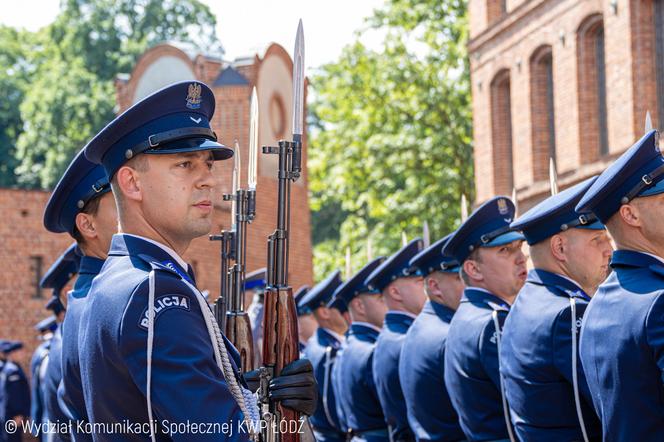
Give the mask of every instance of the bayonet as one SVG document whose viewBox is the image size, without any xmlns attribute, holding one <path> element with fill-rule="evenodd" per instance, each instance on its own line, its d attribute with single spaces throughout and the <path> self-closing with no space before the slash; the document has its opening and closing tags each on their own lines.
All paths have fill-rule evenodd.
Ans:
<svg viewBox="0 0 664 442">
<path fill-rule="evenodd" d="M 518 214 L 518 207 L 517 192 L 515 187 L 513 187 L 512 192 L 512 201 L 515 207 L 515 218 Z"/>
<path fill-rule="evenodd" d="M 555 163 L 552 157 L 550 157 L 549 167 L 549 171 L 550 191 L 551 195 L 556 195 L 558 192 L 558 184 L 557 173 Z"/>
<path fill-rule="evenodd" d="M 303 27 L 302 21 L 300 18 L 298 26 L 295 43 L 293 59 L 293 118 L 292 125 L 293 141 L 302 142 L 304 109 L 304 59 L 305 51 Z"/>
<path fill-rule="evenodd" d="M 647 111 L 645 121 L 645 133 L 647 133 L 653 130 L 653 127 L 650 113 L 651 112 Z"/>
<path fill-rule="evenodd" d="M 403 231 L 401 232 L 402 246 L 404 247 L 408 244 L 408 240 L 405 231 Z"/>
<path fill-rule="evenodd" d="M 425 220 L 423 224 L 423 244 L 424 248 L 428 248 L 430 245 L 430 234 L 429 229 L 428 222 Z"/>
<path fill-rule="evenodd" d="M 460 206 L 461 221 L 462 223 L 466 221 L 469 215 L 468 208 L 468 203 L 465 194 L 462 194 L 461 199 L 461 208 Z"/>
<path fill-rule="evenodd" d="M 257 174 L 257 165 L 258 143 L 258 124 L 259 112 L 257 92 L 255 86 L 252 91 L 250 109 L 250 123 L 249 146 L 248 177 L 248 190 L 256 190 Z"/>
</svg>

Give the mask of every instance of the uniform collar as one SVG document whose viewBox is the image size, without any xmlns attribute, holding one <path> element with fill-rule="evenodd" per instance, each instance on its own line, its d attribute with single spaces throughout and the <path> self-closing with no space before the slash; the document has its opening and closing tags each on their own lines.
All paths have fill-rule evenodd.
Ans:
<svg viewBox="0 0 664 442">
<path fill-rule="evenodd" d="M 165 245 L 151 239 L 136 235 L 124 233 L 120 233 L 113 236 L 109 253 L 109 256 L 137 256 L 144 260 L 153 261 L 174 271 L 183 278 L 193 280 L 188 264 L 172 249 Z"/>
<path fill-rule="evenodd" d="M 432 314 L 438 316 L 439 318 L 449 322 L 453 316 L 455 312 L 450 308 L 442 304 L 428 300 L 425 304 L 423 308 L 422 313 L 427 314 Z"/>
<path fill-rule="evenodd" d="M 629 250 L 617 250 L 613 252 L 610 264 L 612 268 L 619 267 L 641 267 L 660 266 L 664 265 L 662 259 L 654 255 L 644 252 Z"/>
<path fill-rule="evenodd" d="M 351 323 L 351 325 L 349 329 L 349 333 L 355 333 L 353 334 L 361 333 L 367 331 L 364 329 L 369 329 L 377 334 L 380 333 L 381 329 L 373 324 L 366 322 L 356 321 Z"/>
<path fill-rule="evenodd" d="M 561 290 L 569 296 L 580 296 L 588 300 L 591 299 L 580 286 L 575 281 L 568 277 L 541 269 L 533 269 L 528 272 L 527 282 L 548 287 L 555 287 Z"/>
<path fill-rule="evenodd" d="M 319 330 L 320 330 L 327 333 L 328 334 L 333 338 L 337 340 L 339 343 L 343 343 L 345 340 L 344 336 L 342 336 L 335 332 L 327 328 L 320 327 Z"/>
<path fill-rule="evenodd" d="M 460 302 L 483 303 L 493 308 L 498 307 L 509 310 L 510 308 L 510 304 L 485 289 L 477 287 L 466 287 L 462 298 Z"/>
<path fill-rule="evenodd" d="M 82 256 L 81 259 L 79 269 L 79 274 L 87 274 L 96 275 L 100 272 L 105 260 L 98 258 L 90 256 Z"/>
<path fill-rule="evenodd" d="M 384 320 L 384 324 L 388 325 L 389 324 L 404 324 L 409 327 L 413 322 L 416 316 L 411 313 L 402 311 L 395 311 L 391 310 L 386 313 L 386 315 Z"/>
</svg>

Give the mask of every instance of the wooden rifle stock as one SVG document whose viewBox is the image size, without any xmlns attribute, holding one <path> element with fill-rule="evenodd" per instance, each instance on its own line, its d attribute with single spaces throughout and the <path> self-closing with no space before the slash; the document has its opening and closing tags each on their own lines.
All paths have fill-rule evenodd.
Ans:
<svg viewBox="0 0 664 442">
<path fill-rule="evenodd" d="M 233 344 L 240 354 L 241 364 L 243 373 L 254 369 L 254 361 L 253 338 L 250 320 L 246 312 L 228 312 L 226 316 L 226 336 Z"/>
</svg>

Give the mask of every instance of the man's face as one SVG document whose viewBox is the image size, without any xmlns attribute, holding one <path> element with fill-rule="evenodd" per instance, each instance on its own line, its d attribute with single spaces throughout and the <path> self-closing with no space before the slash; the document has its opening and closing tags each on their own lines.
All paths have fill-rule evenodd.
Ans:
<svg viewBox="0 0 664 442">
<path fill-rule="evenodd" d="M 148 169 L 140 174 L 142 185 L 142 205 L 145 219 L 161 234 L 167 238 L 176 238 L 180 241 L 193 239 L 209 233 L 211 229 L 213 207 L 211 199 L 211 190 L 217 183 L 213 173 L 214 160 L 210 151 L 200 151 L 176 154 L 148 155 L 149 165 Z"/>
<path fill-rule="evenodd" d="M 414 314 L 419 314 L 427 300 L 426 294 L 424 290 L 424 278 L 421 276 L 412 276 L 408 277 L 400 278 L 393 282 L 399 291 L 403 300 L 403 304 L 407 311 Z"/>
<path fill-rule="evenodd" d="M 365 314 L 369 323 L 378 327 L 382 326 L 386 314 L 388 310 L 382 295 L 378 294 L 360 294 L 358 297 L 359 301 L 363 304 Z"/>
<path fill-rule="evenodd" d="M 316 321 L 312 314 L 306 314 L 298 316 L 298 326 L 299 340 L 302 342 L 306 342 L 314 333 L 318 326 Z"/>
<path fill-rule="evenodd" d="M 641 219 L 642 233 L 645 238 L 652 246 L 652 248 L 657 250 L 657 255 L 664 258 L 664 224 L 661 219 L 664 215 L 664 193 L 645 197 L 640 197 L 633 200 L 634 205 L 639 209 L 639 215 Z"/>
<path fill-rule="evenodd" d="M 480 260 L 475 261 L 481 274 L 483 282 L 488 290 L 497 295 L 508 298 L 515 297 L 525 282 L 527 276 L 526 259 L 522 251 L 522 240 L 517 240 L 508 244 L 495 247 L 485 247 L 478 250 Z"/>
<path fill-rule="evenodd" d="M 566 241 L 565 254 L 568 261 L 566 266 L 571 278 L 581 285 L 584 289 L 592 291 L 588 295 L 592 296 L 599 284 L 605 280 L 609 272 L 609 262 L 613 249 L 608 235 L 605 230 L 594 230 L 574 228 L 562 233 Z"/>
<path fill-rule="evenodd" d="M 105 250 L 109 250 L 112 237 L 118 230 L 118 225 L 116 204 L 112 192 L 108 192 L 101 196 L 97 212 L 93 217 L 99 239 L 104 249 Z"/>
<path fill-rule="evenodd" d="M 442 303 L 455 310 L 458 308 L 465 287 L 458 273 L 458 272 L 453 273 L 437 271 L 428 276 L 425 280 L 425 284 L 428 284 L 430 297 L 436 302 Z"/>
</svg>

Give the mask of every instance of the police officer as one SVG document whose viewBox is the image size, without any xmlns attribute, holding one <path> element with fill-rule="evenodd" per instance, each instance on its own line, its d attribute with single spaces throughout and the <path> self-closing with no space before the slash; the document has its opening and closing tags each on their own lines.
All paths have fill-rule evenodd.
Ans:
<svg viewBox="0 0 664 442">
<path fill-rule="evenodd" d="M 336 400 L 332 384 L 331 374 L 335 361 L 336 354 L 344 341 L 344 335 L 347 329 L 347 325 L 336 305 L 332 308 L 328 308 L 327 304 L 332 298 L 334 292 L 341 283 L 340 272 L 336 270 L 306 293 L 299 303 L 300 307 L 310 309 L 319 326 L 315 334 L 310 338 L 304 351 L 304 356 L 311 361 L 319 387 L 318 404 L 316 411 L 310 418 L 316 440 L 321 441 L 340 441 L 345 440 L 345 432 L 341 427 L 336 408 Z"/>
<path fill-rule="evenodd" d="M 399 360 L 406 333 L 426 302 L 426 297 L 423 290 L 423 279 L 420 270 L 410 266 L 408 261 L 422 249 L 422 240 L 418 238 L 413 240 L 377 267 L 365 280 L 365 284 L 372 290 L 380 291 L 389 310 L 386 315 L 380 335 L 377 340 L 372 370 L 374 381 L 392 441 L 405 441 L 414 440 L 414 436 L 408 422 L 406 406 L 399 378 Z"/>
<path fill-rule="evenodd" d="M 312 314 L 311 310 L 301 304 L 300 302 L 311 288 L 305 284 L 297 290 L 293 295 L 297 309 L 298 327 L 299 341 L 300 351 L 303 352 L 306 347 L 306 344 L 313 334 L 315 333 L 318 326 L 316 321 Z"/>
<path fill-rule="evenodd" d="M 534 266 L 516 300 L 504 325 L 501 346 L 500 363 L 505 385 L 505 394 L 511 410 L 516 435 L 520 441 L 558 441 L 601 440 L 601 431 L 578 355 L 578 338 L 579 326 L 587 305 L 599 284 L 606 278 L 612 247 L 604 227 L 593 215 L 580 215 L 573 209 L 594 180 L 595 176 L 546 199 L 528 211 L 511 224 L 512 228 L 522 231 L 530 248 L 530 255 Z"/>
<path fill-rule="evenodd" d="M 81 150 L 74 158 L 54 189 L 46 206 L 43 219 L 44 226 L 49 232 L 69 234 L 75 241 L 63 256 L 61 275 L 55 274 L 56 278 L 67 279 L 67 261 L 77 265 L 78 274 L 72 290 L 68 293 L 66 317 L 61 326 L 62 343 L 59 357 L 51 358 L 48 371 L 53 386 L 57 385 L 57 397 L 48 399 L 52 422 L 72 420 L 71 428 L 76 433 L 70 436 L 64 429 L 53 434 L 53 440 L 69 440 L 71 436 L 79 440 L 92 440 L 92 435 L 85 431 L 79 432 L 80 425 L 88 422 L 80 375 L 86 368 L 80 366 L 78 340 L 84 305 L 93 279 L 100 271 L 106 257 L 112 236 L 117 232 L 117 215 L 115 202 L 111 193 L 110 184 L 103 168 L 89 161 Z M 58 262 L 53 269 L 58 271 Z"/>
<path fill-rule="evenodd" d="M 106 262 L 90 288 L 81 319 L 78 342 L 82 384 L 88 418 L 91 424 L 127 421 L 148 429 L 153 441 L 157 432 L 172 440 L 246 440 L 249 436 L 245 422 L 256 423 L 259 417 L 255 401 L 238 370 L 240 357 L 232 344 L 220 333 L 211 311 L 188 270 L 189 266 L 181 257 L 193 239 L 209 233 L 212 222 L 211 190 L 217 184 L 213 169 L 214 161 L 230 158 L 234 151 L 216 142 L 210 123 L 216 103 L 212 91 L 203 83 L 193 81 L 173 84 L 143 99 L 108 124 L 85 148 L 85 155 L 91 161 L 102 165 L 111 181 L 121 232 L 113 237 Z M 309 365 L 296 361 L 297 372 L 292 375 L 301 387 L 294 387 L 296 400 L 284 405 L 305 413 L 310 412 L 310 400 L 301 400 L 303 392 L 315 396 L 315 386 Z M 283 378 L 291 377 L 291 366 L 286 366 L 280 377 L 273 379 L 269 394 L 278 399 L 289 399 L 292 392 Z M 214 436 L 191 431 L 173 432 L 188 422 L 206 424 L 227 423 L 233 431 L 216 428 Z M 146 435 L 123 434 L 123 440 L 145 440 Z"/>
<path fill-rule="evenodd" d="M 62 348 L 62 323 L 66 310 L 60 299 L 61 291 L 69 282 L 72 277 L 78 272 L 81 256 L 76 243 L 73 243 L 56 261 L 45 274 L 40 283 L 41 287 L 53 289 L 53 295 L 46 308 L 52 310 L 58 322 L 58 326 L 51 341 L 51 346 L 47 357 L 46 370 L 42 384 L 45 420 L 54 424 L 67 423 L 67 417 L 60 408 L 57 398 L 57 391 L 62 378 L 61 362 Z M 54 441 L 65 440 L 56 431 L 48 432 L 46 440 Z"/>
<path fill-rule="evenodd" d="M 266 268 L 261 268 L 250 273 L 246 274 L 244 286 L 245 292 L 245 301 L 244 305 L 248 306 L 246 311 L 250 321 L 252 332 L 254 359 L 254 366 L 258 367 L 262 365 L 263 326 L 264 310 L 264 293 L 266 286 Z"/>
<path fill-rule="evenodd" d="M 421 252 L 411 259 L 409 265 L 418 268 L 424 276 L 424 291 L 428 298 L 421 313 L 415 320 L 406 335 L 399 364 L 399 376 L 408 411 L 408 421 L 418 441 L 456 441 L 466 439 L 458 422 L 458 416 L 452 405 L 444 383 L 444 360 L 446 340 L 450 322 L 459 304 L 464 287 L 459 275 L 459 266 L 457 261 L 442 254 L 442 248 L 451 235 L 448 235 Z"/>
<path fill-rule="evenodd" d="M 31 421 L 38 425 L 47 421 L 44 408 L 43 382 L 45 377 L 48 360 L 48 356 L 51 346 L 53 337 L 58 325 L 55 316 L 50 316 L 40 321 L 35 325 L 35 329 L 39 332 L 39 338 L 42 342 L 36 348 L 31 359 L 30 366 L 31 379 L 30 390 L 30 405 L 31 403 L 30 413 Z M 38 438 L 41 440 L 41 433 Z"/>
<path fill-rule="evenodd" d="M 348 433 L 353 441 L 388 442 L 389 436 L 372 373 L 375 344 L 379 334 L 387 311 L 387 307 L 379 291 L 370 289 L 365 284 L 365 280 L 386 258 L 380 257 L 373 260 L 336 289 L 333 297 L 342 301 L 348 306 L 351 322 L 346 341 L 337 357 L 333 373 L 333 382 L 338 406 Z"/>
<path fill-rule="evenodd" d="M 581 332 L 580 355 L 595 409 L 600 417 L 604 441 L 661 441 L 664 431 L 664 332 L 664 260 L 664 159 L 659 148 L 659 134 L 655 131 L 649 131 L 600 175 L 576 206 L 577 212 L 594 214 L 607 228 L 617 247 L 611 258 L 612 273 L 599 287 L 586 309 Z"/>
<path fill-rule="evenodd" d="M 7 442 L 20 442 L 22 438 L 22 424 L 30 412 L 30 388 L 24 371 L 18 363 L 10 358 L 11 354 L 20 350 L 24 347 L 20 341 L 1 340 L 0 343 L 0 425 L 0 441 Z M 15 423 L 14 432 L 7 432 L 6 422 L 11 420 Z"/>
<path fill-rule="evenodd" d="M 513 203 L 506 197 L 499 196 L 491 199 L 475 210 L 451 237 L 443 249 L 443 253 L 455 258 L 461 265 L 460 273 L 466 287 L 459 307 L 450 324 L 445 355 L 445 383 L 460 420 L 460 424 L 468 440 L 507 440 L 511 427 L 507 425 L 509 421 L 509 412 L 502 399 L 498 354 L 500 342 L 500 330 L 511 305 L 526 279 L 526 259 L 521 249 L 524 237 L 510 228 L 515 210 Z"/>
</svg>

